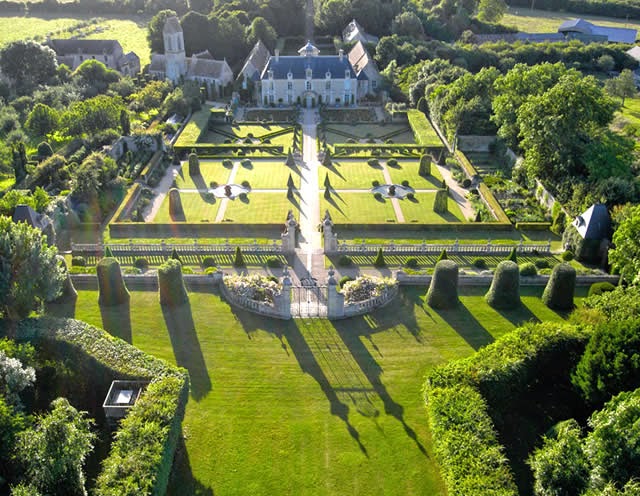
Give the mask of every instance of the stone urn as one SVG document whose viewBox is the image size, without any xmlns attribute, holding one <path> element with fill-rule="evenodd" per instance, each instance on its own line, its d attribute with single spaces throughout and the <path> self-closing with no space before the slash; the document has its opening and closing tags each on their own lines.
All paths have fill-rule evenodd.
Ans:
<svg viewBox="0 0 640 496">
<path fill-rule="evenodd" d="M 225 185 L 224 188 L 225 195 L 228 197 L 231 197 L 232 193 L 232 189 L 230 185 Z"/>
<path fill-rule="evenodd" d="M 394 185 L 390 185 L 388 188 L 388 195 L 391 196 L 395 196 L 396 192 L 396 186 Z"/>
</svg>

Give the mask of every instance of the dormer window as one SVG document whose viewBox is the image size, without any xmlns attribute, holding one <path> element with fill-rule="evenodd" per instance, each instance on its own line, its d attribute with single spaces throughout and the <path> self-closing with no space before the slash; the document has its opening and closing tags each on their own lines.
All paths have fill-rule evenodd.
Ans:
<svg viewBox="0 0 640 496">
<path fill-rule="evenodd" d="M 287 79 L 291 80 L 293 79 L 293 75 L 292 72 L 288 72 L 287 75 Z"/>
<path fill-rule="evenodd" d="M 327 71 L 325 75 L 326 79 L 330 79 L 331 77 L 331 72 Z"/>
<path fill-rule="evenodd" d="M 350 79 L 350 70 L 347 69 L 345 72 L 345 79 Z"/>
<path fill-rule="evenodd" d="M 270 70 L 268 72 L 268 77 L 271 81 L 273 78 L 273 72 L 274 71 Z"/>
<path fill-rule="evenodd" d="M 312 79 L 312 70 L 311 68 L 307 68 L 305 72 L 306 76 L 306 79 Z"/>
</svg>

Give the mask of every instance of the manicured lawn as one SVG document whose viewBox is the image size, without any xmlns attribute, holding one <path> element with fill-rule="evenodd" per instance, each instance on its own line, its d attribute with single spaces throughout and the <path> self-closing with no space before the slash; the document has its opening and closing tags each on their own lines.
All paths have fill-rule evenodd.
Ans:
<svg viewBox="0 0 640 496">
<path fill-rule="evenodd" d="M 404 199 L 399 202 L 405 218 L 405 222 L 409 223 L 416 220 L 420 223 L 466 222 L 459 207 L 453 199 L 449 198 L 448 205 L 449 212 L 444 214 L 439 214 L 433 211 L 433 206 L 435 199 L 436 193 L 416 193 L 414 200 Z"/>
<path fill-rule="evenodd" d="M 437 167 L 433 163 L 431 166 L 431 174 L 426 177 L 418 175 L 419 167 L 419 160 L 408 160 L 398 159 L 398 167 L 393 167 L 386 165 L 392 179 L 395 184 L 400 184 L 405 180 L 409 181 L 409 185 L 415 189 L 429 189 L 440 188 L 442 181 L 442 177 Z"/>
<path fill-rule="evenodd" d="M 176 178 L 176 183 L 179 188 L 188 189 L 197 189 L 202 190 L 209 189 L 212 181 L 216 181 L 219 185 L 227 183 L 232 169 L 223 166 L 221 160 L 200 160 L 200 169 L 201 175 L 193 177 L 189 176 L 189 167 L 188 162 L 184 161 L 180 171 Z"/>
<path fill-rule="evenodd" d="M 72 34 L 87 39 L 117 39 L 121 44 L 125 53 L 133 50 L 140 58 L 141 68 L 150 62 L 150 50 L 146 37 L 148 18 L 139 16 L 123 18 L 111 16 L 101 16 L 96 23 L 86 26 L 72 33 L 66 30 L 81 22 L 94 18 L 93 16 L 81 15 L 70 17 L 60 17 L 55 14 L 38 14 L 30 16 L 0 16 L 0 45 L 21 39 L 40 37 L 43 42 L 49 32 L 53 38 L 69 38 Z"/>
<path fill-rule="evenodd" d="M 209 222 L 214 222 L 221 200 L 216 198 L 209 199 L 205 200 L 199 192 L 181 192 L 180 196 L 184 212 L 184 218 L 172 219 L 169 214 L 169 196 L 166 197 L 153 221 L 155 223 L 169 223 L 175 221 L 198 222 L 205 220 Z"/>
<path fill-rule="evenodd" d="M 373 167 L 369 165 L 364 161 L 343 159 L 335 159 L 329 168 L 322 166 L 318 167 L 319 187 L 324 190 L 324 182 L 327 172 L 333 189 L 372 189 L 372 181 L 377 180 L 380 184 L 384 184 L 385 182 L 381 166 Z"/>
<path fill-rule="evenodd" d="M 331 145 L 338 143 L 347 143 L 347 139 L 352 139 L 358 142 L 374 139 L 378 143 L 384 143 L 388 138 L 394 143 L 415 144 L 413 134 L 408 125 L 402 124 L 387 124 L 383 125 L 358 123 L 357 125 L 343 124 L 329 124 L 326 131 L 327 143 Z"/>
<path fill-rule="evenodd" d="M 225 219 L 229 219 L 235 223 L 285 223 L 288 210 L 293 210 L 297 219 L 299 216 L 297 209 L 300 201 L 300 197 L 296 195 L 294 199 L 295 203 L 289 200 L 284 192 L 279 193 L 249 193 L 245 202 L 238 198 L 228 201 L 224 217 Z"/>
<path fill-rule="evenodd" d="M 247 167 L 242 164 L 238 169 L 234 181 L 237 184 L 241 184 L 245 180 L 249 181 L 251 188 L 258 189 L 287 189 L 287 182 L 290 173 L 297 188 L 300 184 L 300 176 L 294 172 L 291 168 L 287 167 L 284 160 L 272 161 L 274 160 L 252 160 L 251 166 Z"/>
<path fill-rule="evenodd" d="M 375 199 L 372 193 L 342 193 L 338 192 L 331 195 L 331 200 L 325 199 L 322 193 L 321 198 L 320 212 L 324 212 L 328 209 L 332 218 L 334 223 L 354 223 L 385 224 L 390 220 L 393 222 L 398 222 L 390 200 L 384 198 L 380 200 Z"/>
<path fill-rule="evenodd" d="M 599 25 L 624 28 L 640 29 L 640 22 L 632 20 L 621 19 L 581 14 L 575 14 L 568 12 L 554 12 L 518 7 L 510 7 L 507 13 L 502 20 L 501 23 L 508 26 L 516 27 L 519 31 L 533 33 L 546 33 L 557 32 L 559 26 L 565 21 L 580 18 Z"/>
<path fill-rule="evenodd" d="M 640 98 L 626 98 L 625 101 L 624 106 L 620 108 L 620 113 L 622 117 L 634 124 L 640 124 Z"/>
<path fill-rule="evenodd" d="M 259 125 L 261 124 L 224 125 L 217 125 L 211 130 L 209 130 L 204 138 L 199 141 L 202 143 L 208 143 L 221 144 L 229 140 L 233 143 L 243 144 L 244 140 L 251 134 L 254 139 L 253 143 L 260 144 L 260 138 L 271 133 L 287 129 L 287 126 L 269 124 Z M 291 145 L 293 137 L 293 127 L 290 132 L 269 139 L 272 145 L 283 145 L 286 151 Z"/>
<path fill-rule="evenodd" d="M 426 288 L 403 289 L 395 305 L 366 316 L 337 322 L 314 320 L 273 321 L 230 309 L 217 294 L 190 293 L 190 306 L 169 310 L 160 308 L 156 292 L 132 291 L 130 321 L 132 343 L 146 352 L 189 369 L 192 389 L 183 428 L 187 446 L 177 456 L 168 494 L 263 495 L 305 494 L 312 495 L 373 495 L 445 494 L 433 456 L 421 389 L 426 372 L 445 361 L 467 356 L 530 318 L 560 320 L 560 316 L 544 307 L 538 298 L 543 288 L 526 291 L 525 307 L 512 312 L 498 312 L 487 306 L 482 297 L 487 288 L 462 289 L 460 308 L 444 312 L 431 310 L 423 301 Z M 79 291 L 76 317 L 102 327 L 96 291 Z"/>
</svg>

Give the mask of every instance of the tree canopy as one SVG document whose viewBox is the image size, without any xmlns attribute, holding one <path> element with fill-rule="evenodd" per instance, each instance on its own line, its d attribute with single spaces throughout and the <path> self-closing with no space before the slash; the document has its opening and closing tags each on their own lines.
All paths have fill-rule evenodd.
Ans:
<svg viewBox="0 0 640 496">
<path fill-rule="evenodd" d="M 58 65 L 55 52 L 50 48 L 31 40 L 27 41 L 17 41 L 9 43 L 0 49 L 0 70 L 13 84 L 18 94 L 27 94 L 33 90 L 35 86 L 47 83 L 55 77 Z"/>
<path fill-rule="evenodd" d="M 629 205 L 620 211 L 620 222 L 613 236 L 614 247 L 609 253 L 609 259 L 612 266 L 618 270 L 625 281 L 632 284 L 640 284 L 640 205 L 633 206 Z"/>
</svg>

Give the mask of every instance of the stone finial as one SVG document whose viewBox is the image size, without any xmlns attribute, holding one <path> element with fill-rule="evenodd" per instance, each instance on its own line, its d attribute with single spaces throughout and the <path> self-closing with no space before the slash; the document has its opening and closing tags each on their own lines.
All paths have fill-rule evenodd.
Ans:
<svg viewBox="0 0 640 496">
<path fill-rule="evenodd" d="M 331 223 L 332 223 L 332 219 L 328 209 L 327 209 L 324 216 L 323 221 L 324 224 Z"/>
<path fill-rule="evenodd" d="M 337 285 L 337 282 L 334 276 L 335 274 L 335 272 L 332 266 L 331 266 L 328 271 L 328 285 Z"/>
</svg>

